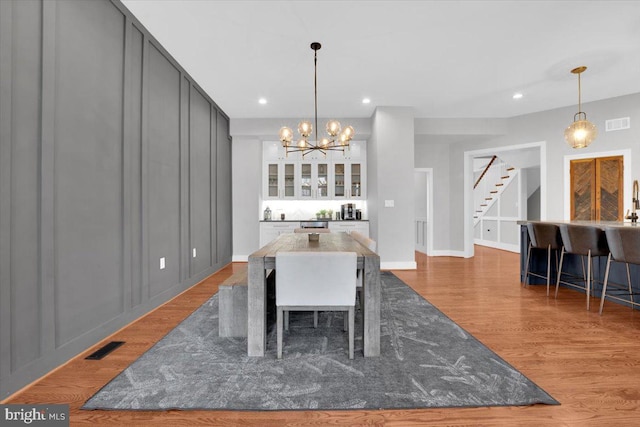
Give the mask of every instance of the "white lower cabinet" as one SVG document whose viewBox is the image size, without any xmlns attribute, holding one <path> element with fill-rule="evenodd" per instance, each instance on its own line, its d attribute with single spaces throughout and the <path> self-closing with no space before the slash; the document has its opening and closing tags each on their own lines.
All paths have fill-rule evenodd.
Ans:
<svg viewBox="0 0 640 427">
<path fill-rule="evenodd" d="M 369 221 L 358 221 L 343 221 L 329 222 L 329 227 L 332 232 L 345 232 L 350 233 L 353 231 L 357 231 L 366 236 L 369 237 Z"/>
<path fill-rule="evenodd" d="M 300 227 L 300 222 L 279 222 L 274 221 L 270 222 L 260 222 L 260 247 L 264 246 L 276 238 L 281 234 L 288 233 L 293 233 L 295 229 Z"/>
</svg>

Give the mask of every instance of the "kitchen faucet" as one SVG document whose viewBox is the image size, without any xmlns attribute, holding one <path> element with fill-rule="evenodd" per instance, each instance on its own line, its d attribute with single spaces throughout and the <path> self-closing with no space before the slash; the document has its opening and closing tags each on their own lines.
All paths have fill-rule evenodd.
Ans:
<svg viewBox="0 0 640 427">
<path fill-rule="evenodd" d="M 628 210 L 625 219 L 631 219 L 632 223 L 636 223 L 638 219 L 638 216 L 636 212 L 640 208 L 639 189 L 638 181 L 634 180 L 633 184 L 632 199 L 632 211 L 630 215 Z"/>
</svg>

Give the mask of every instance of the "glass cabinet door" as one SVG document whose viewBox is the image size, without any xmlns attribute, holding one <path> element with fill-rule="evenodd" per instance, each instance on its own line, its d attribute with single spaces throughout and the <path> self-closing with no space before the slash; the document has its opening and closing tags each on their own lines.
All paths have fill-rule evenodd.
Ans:
<svg viewBox="0 0 640 427">
<path fill-rule="evenodd" d="M 295 198 L 295 165 L 288 163 L 284 165 L 284 198 Z"/>
<path fill-rule="evenodd" d="M 301 163 L 300 181 L 301 191 L 300 196 L 304 198 L 312 198 L 312 165 L 309 163 Z"/>
<path fill-rule="evenodd" d="M 350 194 L 351 197 L 361 197 L 361 165 L 357 163 L 351 164 L 350 177 L 350 181 L 351 185 Z"/>
<path fill-rule="evenodd" d="M 345 163 L 336 163 L 334 166 L 334 197 L 345 197 Z"/>
<path fill-rule="evenodd" d="M 328 191 L 328 164 L 324 163 L 318 163 L 317 166 L 317 198 L 326 198 L 329 196 Z"/>
<path fill-rule="evenodd" d="M 279 195 L 279 183 L 278 164 L 268 164 L 268 186 L 267 191 L 268 189 L 267 195 L 268 197 L 277 198 Z"/>
</svg>

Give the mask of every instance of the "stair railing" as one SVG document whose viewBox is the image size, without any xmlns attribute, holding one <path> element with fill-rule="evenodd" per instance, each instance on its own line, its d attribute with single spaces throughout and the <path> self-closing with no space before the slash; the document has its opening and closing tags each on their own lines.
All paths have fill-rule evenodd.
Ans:
<svg viewBox="0 0 640 427">
<path fill-rule="evenodd" d="M 481 174 L 478 178 L 473 187 L 474 190 L 478 185 L 483 178 L 497 157 L 496 155 L 493 155 L 491 159 Z"/>
</svg>

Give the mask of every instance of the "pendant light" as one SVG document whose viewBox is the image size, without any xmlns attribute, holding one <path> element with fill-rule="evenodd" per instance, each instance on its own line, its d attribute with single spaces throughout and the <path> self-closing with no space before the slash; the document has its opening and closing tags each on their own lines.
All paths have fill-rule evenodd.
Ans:
<svg viewBox="0 0 640 427">
<path fill-rule="evenodd" d="M 578 112 L 574 116 L 574 120 L 572 124 L 565 129 L 564 136 L 568 145 L 575 149 L 584 148 L 591 144 L 597 136 L 598 132 L 596 126 L 587 120 L 586 113 L 581 111 L 581 86 L 580 75 L 588 68 L 585 66 L 582 66 L 572 69 L 571 73 L 578 75 Z"/>
<path fill-rule="evenodd" d="M 294 134 L 291 128 L 287 127 L 282 127 L 279 132 L 279 137 L 287 155 L 292 152 L 301 152 L 303 157 L 308 154 L 315 151 L 319 151 L 326 156 L 327 151 L 341 151 L 344 153 L 349 147 L 349 143 L 355 134 L 354 128 L 350 125 L 342 129 L 339 122 L 335 120 L 330 120 L 326 125 L 326 131 L 329 136 L 319 139 L 318 135 L 317 92 L 317 51 L 321 48 L 321 44 L 317 42 L 313 42 L 310 46 L 314 53 L 314 100 L 315 126 L 316 138 L 310 138 L 313 132 L 314 127 L 310 121 L 304 120 L 298 124 L 298 132 L 301 138 L 296 142 L 293 141 Z"/>
</svg>

